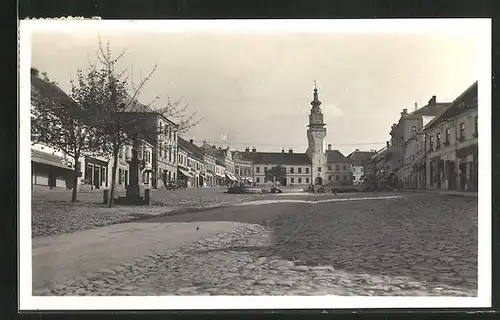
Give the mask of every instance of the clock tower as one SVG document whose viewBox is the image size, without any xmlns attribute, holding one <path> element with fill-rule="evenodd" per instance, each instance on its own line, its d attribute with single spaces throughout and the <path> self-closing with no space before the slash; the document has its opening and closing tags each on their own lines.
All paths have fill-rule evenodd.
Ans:
<svg viewBox="0 0 500 320">
<path fill-rule="evenodd" d="M 311 172 L 311 181 L 316 185 L 325 183 L 325 172 L 326 156 L 324 146 L 324 140 L 326 136 L 326 131 L 325 124 L 323 120 L 323 115 L 320 108 L 321 102 L 318 98 L 318 91 L 315 84 L 313 99 L 311 103 L 312 108 L 311 108 L 309 116 L 309 123 L 307 131 L 308 146 L 306 153 L 311 160 L 312 169 Z"/>
</svg>

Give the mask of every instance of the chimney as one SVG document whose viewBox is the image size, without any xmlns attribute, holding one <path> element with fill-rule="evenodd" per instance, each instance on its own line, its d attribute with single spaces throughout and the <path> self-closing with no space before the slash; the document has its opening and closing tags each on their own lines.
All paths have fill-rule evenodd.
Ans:
<svg viewBox="0 0 500 320">
<path fill-rule="evenodd" d="M 39 70 L 35 68 L 32 67 L 30 70 L 32 76 L 39 77 Z"/>
<path fill-rule="evenodd" d="M 403 109 L 401 113 L 401 117 L 403 117 L 408 114 L 406 107 L 405 109 Z"/>
<path fill-rule="evenodd" d="M 285 153 L 285 151 L 283 147 L 282 149 L 282 153 Z"/>
<path fill-rule="evenodd" d="M 189 141 L 192 145 L 194 140 L 192 139 L 191 139 Z"/>
<path fill-rule="evenodd" d="M 435 105 L 436 103 L 436 97 L 434 94 L 430 100 L 429 100 L 428 104 L 431 105 Z"/>
<path fill-rule="evenodd" d="M 254 153 L 256 152 L 256 148 L 254 146 L 252 149 L 253 154 Z"/>
<path fill-rule="evenodd" d="M 331 146 L 333 145 L 329 144 L 328 145 L 328 150 L 331 150 Z"/>
<path fill-rule="evenodd" d="M 293 149 L 291 147 L 288 152 L 291 154 L 293 153 Z"/>
<path fill-rule="evenodd" d="M 389 148 L 390 148 L 390 142 L 388 141 L 386 141 L 386 147 Z"/>
<path fill-rule="evenodd" d="M 249 147 L 246 147 L 245 150 L 246 154 L 247 153 L 250 151 Z"/>
<path fill-rule="evenodd" d="M 359 152 L 359 149 L 355 149 L 355 152 Z"/>
</svg>

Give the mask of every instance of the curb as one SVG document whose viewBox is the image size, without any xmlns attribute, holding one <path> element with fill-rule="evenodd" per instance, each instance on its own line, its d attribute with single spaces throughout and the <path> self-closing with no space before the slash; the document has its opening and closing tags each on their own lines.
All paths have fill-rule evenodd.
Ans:
<svg viewBox="0 0 500 320">
<path fill-rule="evenodd" d="M 446 196 L 468 197 L 473 197 L 477 198 L 479 193 L 475 192 L 471 192 L 469 193 L 465 192 L 461 193 L 457 193 L 449 192 L 451 193 L 437 191 L 427 190 L 399 190 L 394 192 L 398 192 L 417 193 L 423 193 L 439 195 Z"/>
</svg>

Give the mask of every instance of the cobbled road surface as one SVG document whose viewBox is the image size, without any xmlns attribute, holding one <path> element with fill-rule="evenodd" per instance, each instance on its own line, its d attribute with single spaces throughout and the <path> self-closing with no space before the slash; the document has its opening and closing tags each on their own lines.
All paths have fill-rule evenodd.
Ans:
<svg viewBox="0 0 500 320">
<path fill-rule="evenodd" d="M 286 260 L 299 260 L 310 266 L 319 265 L 330 265 L 336 268 L 352 272 L 363 272 L 391 276 L 410 276 L 417 280 L 459 286 L 477 290 L 477 198 L 423 194 L 400 193 L 401 198 L 397 199 L 327 202 L 322 203 L 319 201 L 331 199 L 331 195 L 317 196 L 280 196 L 280 200 L 292 199 L 319 202 L 315 203 L 286 202 L 255 206 L 235 206 L 202 213 L 192 213 L 179 216 L 167 216 L 149 219 L 143 222 L 204 221 L 231 221 L 263 225 L 269 228 L 272 234 L 272 242 L 268 247 L 260 249 L 260 255 L 269 255 L 278 256 Z M 343 195 L 336 198 L 355 197 Z"/>
<path fill-rule="evenodd" d="M 400 194 L 308 195 L 264 195 L 251 202 L 206 211 L 167 216 L 159 216 L 133 222 L 156 227 L 163 223 L 189 222 L 195 232 L 199 232 L 194 227 L 205 228 L 206 223 L 235 222 L 245 224 L 239 230 L 218 234 L 172 250 L 158 251 L 102 271 L 83 274 L 75 279 L 43 288 L 34 288 L 35 295 L 221 295 L 230 294 L 269 295 L 314 295 L 321 294 L 348 295 L 477 296 L 477 198 L 458 197 L 406 192 Z"/>
</svg>

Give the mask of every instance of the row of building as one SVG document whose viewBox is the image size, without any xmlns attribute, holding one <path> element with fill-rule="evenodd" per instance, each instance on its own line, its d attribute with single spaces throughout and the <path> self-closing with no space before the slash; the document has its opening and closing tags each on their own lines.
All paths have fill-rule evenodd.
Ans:
<svg viewBox="0 0 500 320">
<path fill-rule="evenodd" d="M 244 181 L 259 185 L 263 185 L 275 183 L 284 186 L 306 186 L 312 184 L 320 185 L 347 186 L 360 183 L 364 180 L 365 159 L 369 158 L 376 152 L 372 151 L 367 152 L 356 150 L 346 157 L 338 150 L 334 150 L 330 144 L 324 149 L 326 130 L 316 88 L 315 88 L 306 136 L 308 141 L 307 151 L 298 154 L 292 150 L 277 152 L 258 152 L 255 147 L 248 147 L 243 151 L 232 150 L 228 147 L 222 148 L 204 141 L 199 144 L 179 136 L 177 124 L 144 106 L 135 109 L 129 113 L 139 127 L 157 129 L 142 135 L 138 154 L 141 164 L 140 184 L 148 188 L 162 188 L 171 181 L 183 181 L 187 187 L 216 187 Z M 76 165 L 65 153 L 42 144 L 34 144 L 31 149 L 32 177 L 32 185 L 43 185 L 51 187 L 71 187 L 74 165 L 79 168 L 78 184 L 80 189 L 97 189 L 110 187 L 112 177 L 112 158 L 83 155 Z M 31 82 L 32 104 L 36 104 L 36 97 L 42 95 L 64 99 L 70 99 L 59 87 L 40 78 L 36 70 L 32 69 Z M 132 144 L 123 147 L 120 151 L 116 179 L 117 189 L 126 188 L 129 181 L 128 161 L 132 158 Z M 266 172 L 278 166 L 283 173 L 277 178 L 271 179 Z"/>
<path fill-rule="evenodd" d="M 477 80 L 452 102 L 437 102 L 434 95 L 426 105 L 411 112 L 406 109 L 402 110 L 399 121 L 391 126 L 390 132 L 391 140 L 386 142 L 386 146 L 374 154 L 365 165 L 368 172 L 367 180 L 375 181 L 384 180 L 389 181 L 399 188 L 414 189 L 439 189 L 465 191 L 477 191 L 478 187 L 478 85 Z"/>
</svg>

